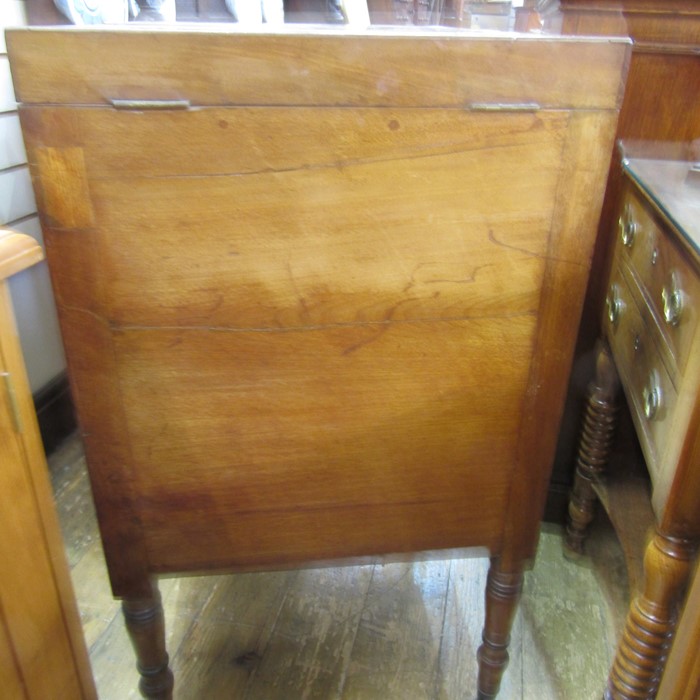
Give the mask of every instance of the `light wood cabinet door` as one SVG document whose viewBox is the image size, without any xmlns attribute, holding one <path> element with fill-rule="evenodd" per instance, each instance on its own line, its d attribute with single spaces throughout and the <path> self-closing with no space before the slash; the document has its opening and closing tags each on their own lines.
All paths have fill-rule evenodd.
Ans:
<svg viewBox="0 0 700 700">
<path fill-rule="evenodd" d="M 40 441 L 14 321 L 6 277 L 41 259 L 41 249 L 30 237 L 0 230 L 0 645 L 0 693 L 5 700 L 90 700 L 96 697 L 63 547 L 49 483 L 47 468 Z"/>
</svg>

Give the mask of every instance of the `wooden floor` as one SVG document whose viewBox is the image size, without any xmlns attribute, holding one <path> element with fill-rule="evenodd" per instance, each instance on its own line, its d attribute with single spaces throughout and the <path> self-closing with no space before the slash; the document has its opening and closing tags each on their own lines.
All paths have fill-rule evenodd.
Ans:
<svg viewBox="0 0 700 700">
<path fill-rule="evenodd" d="M 180 578 L 161 581 L 170 655 L 176 676 L 176 700 L 454 700 L 475 697 L 477 652 L 483 620 L 483 593 L 488 562 L 483 557 L 412 563 L 259 574 Z M 560 529 L 544 526 L 535 568 L 527 574 L 523 599 L 514 625 L 510 661 L 499 698 L 503 700 L 599 700 L 628 596 L 622 555 L 605 525 L 596 534 L 596 558 L 573 564 L 562 557 Z M 100 700 L 126 700 L 139 697 L 133 657 L 116 602 L 111 597 L 79 440 L 69 440 L 49 459 L 68 556 Z"/>
</svg>

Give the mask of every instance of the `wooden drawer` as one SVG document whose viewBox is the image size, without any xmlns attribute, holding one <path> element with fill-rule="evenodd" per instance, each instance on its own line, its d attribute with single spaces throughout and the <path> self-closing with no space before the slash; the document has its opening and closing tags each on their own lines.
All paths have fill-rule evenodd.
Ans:
<svg viewBox="0 0 700 700">
<path fill-rule="evenodd" d="M 676 389 L 662 360 L 656 340 L 657 336 L 649 309 L 642 301 L 639 290 L 632 279 L 632 274 L 622 263 L 616 267 L 612 275 L 607 297 L 605 328 L 625 390 L 652 480 L 655 485 L 661 475 L 677 397 Z"/>
<path fill-rule="evenodd" d="M 621 257 L 629 266 L 649 306 L 663 342 L 661 349 L 669 372 L 677 386 L 686 367 L 692 341 L 697 324 L 697 310 L 700 303 L 700 283 L 679 247 L 663 230 L 652 209 L 632 192 L 628 192 L 624 199 L 619 221 Z"/>
</svg>

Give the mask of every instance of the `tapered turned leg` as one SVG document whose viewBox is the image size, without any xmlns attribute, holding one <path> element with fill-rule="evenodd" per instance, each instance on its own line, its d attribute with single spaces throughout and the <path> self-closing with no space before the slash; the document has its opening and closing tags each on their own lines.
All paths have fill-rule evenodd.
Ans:
<svg viewBox="0 0 700 700">
<path fill-rule="evenodd" d="M 152 582 L 152 597 L 134 599 L 126 598 L 121 602 L 127 630 L 137 656 L 137 667 L 141 677 L 139 684 L 139 689 L 143 697 L 155 700 L 172 700 L 173 675 L 168 665 L 169 659 L 165 646 L 165 634 L 163 613 L 160 595 L 156 583 Z"/>
<path fill-rule="evenodd" d="M 644 566 L 644 583 L 642 593 L 632 601 L 623 633 L 610 674 L 606 696 L 610 700 L 626 700 L 655 698 L 675 628 L 679 604 L 689 576 L 694 547 L 691 541 L 669 537 L 657 532 L 645 551 Z"/>
<path fill-rule="evenodd" d="M 569 516 L 565 543 L 565 547 L 569 553 L 582 554 L 588 527 L 593 518 L 596 500 L 596 496 L 593 485 L 606 468 L 617 421 L 618 407 L 616 401 L 619 385 L 619 379 L 609 350 L 606 344 L 601 341 L 597 349 L 596 370 L 595 378 L 589 388 L 588 400 L 576 463 L 576 470 L 569 505 Z"/>
<path fill-rule="evenodd" d="M 486 700 L 497 696 L 503 673 L 508 663 L 509 657 L 507 649 L 510 641 L 510 631 L 522 590 L 523 576 L 522 569 L 515 572 L 502 572 L 499 567 L 499 560 L 494 559 L 491 563 L 486 586 L 486 618 L 482 637 L 483 643 L 478 651 L 479 672 L 478 677 L 478 700 Z"/>
</svg>

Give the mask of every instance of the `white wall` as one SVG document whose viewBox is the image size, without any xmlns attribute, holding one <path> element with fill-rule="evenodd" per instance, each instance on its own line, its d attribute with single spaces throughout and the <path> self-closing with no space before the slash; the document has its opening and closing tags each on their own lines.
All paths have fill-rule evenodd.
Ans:
<svg viewBox="0 0 700 700">
<path fill-rule="evenodd" d="M 5 43 L 4 28 L 25 24 L 25 0 L 0 0 L 0 224 L 30 235 L 43 244 L 17 113 Z M 10 287 L 31 388 L 35 392 L 65 370 L 65 363 L 46 263 L 43 262 L 11 278 Z"/>
</svg>

